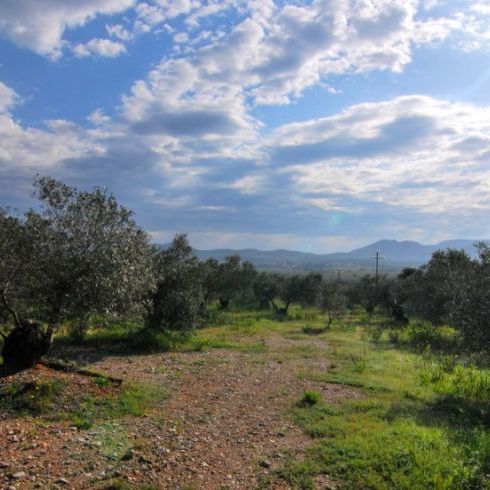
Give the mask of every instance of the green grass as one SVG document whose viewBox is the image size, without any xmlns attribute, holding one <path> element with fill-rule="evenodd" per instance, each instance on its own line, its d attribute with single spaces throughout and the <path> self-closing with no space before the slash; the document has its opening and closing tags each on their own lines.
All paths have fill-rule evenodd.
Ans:
<svg viewBox="0 0 490 490">
<path fill-rule="evenodd" d="M 490 371 L 454 354 L 457 341 L 454 331 L 446 327 L 433 330 L 422 324 L 414 324 L 404 328 L 386 328 L 381 316 L 355 312 L 324 332 L 324 317 L 315 309 L 304 309 L 293 304 L 288 317 L 279 319 L 270 311 L 256 311 L 243 309 L 213 310 L 206 325 L 189 336 L 155 333 L 139 328 L 135 323 L 99 325 L 89 331 L 85 343 L 93 347 L 144 351 L 197 351 L 213 349 L 230 349 L 246 353 L 251 362 L 267 362 L 274 359 L 282 363 L 304 359 L 318 359 L 327 368 L 320 370 L 304 369 L 298 373 L 302 379 L 323 383 L 346 385 L 347 399 L 330 404 L 315 391 L 305 392 L 291 408 L 291 417 L 311 438 L 311 446 L 301 460 L 289 459 L 278 472 L 292 487 L 313 489 L 315 477 L 324 473 L 337 481 L 340 489 L 490 489 Z M 67 410 L 63 416 L 79 428 L 106 427 L 100 434 L 102 446 L 118 454 L 128 443 L 117 427 L 117 419 L 126 415 L 140 416 L 166 395 L 149 385 L 123 386 L 121 391 L 98 399 L 88 396 L 82 397 L 74 409 Z M 63 395 L 63 385 L 42 388 L 39 399 L 20 401 L 26 411 L 46 412 Z M 102 388 L 106 387 L 104 377 L 94 378 L 94 383 Z M 198 368 L 202 361 L 198 359 L 191 365 Z"/>
<path fill-rule="evenodd" d="M 326 474 L 338 481 L 341 489 L 490 489 L 490 421 L 488 415 L 490 404 L 490 386 L 488 370 L 465 364 L 461 359 L 436 355 L 427 350 L 418 352 L 397 348 L 383 339 L 370 337 L 366 329 L 361 327 L 347 328 L 340 327 L 329 333 L 330 349 L 327 354 L 331 366 L 323 372 L 301 372 L 299 376 L 312 380 L 356 386 L 359 391 L 358 397 L 333 404 L 320 401 L 310 405 L 298 401 L 292 412 L 293 420 L 315 441 L 302 460 L 289 460 L 278 473 L 292 486 L 300 488 L 313 488 L 315 475 Z"/>
<path fill-rule="evenodd" d="M 8 385 L 0 395 L 0 410 L 18 416 L 33 416 L 48 420 L 67 420 L 74 426 L 80 429 L 88 429 L 96 422 L 102 420 L 113 420 L 127 415 L 141 416 L 166 396 L 166 392 L 160 388 L 147 384 L 134 384 L 124 385 L 114 393 L 98 397 L 73 392 L 66 381 L 49 379 L 30 383 L 13 383 Z M 108 386 L 104 377 L 94 378 L 94 383 L 104 387 Z"/>
<path fill-rule="evenodd" d="M 120 392 L 115 395 L 105 397 L 101 399 L 97 399 L 91 396 L 85 396 L 77 408 L 67 415 L 74 426 L 80 429 L 88 429 L 98 420 L 113 420 L 127 415 L 138 416 L 144 415 L 146 411 L 150 409 L 167 396 L 166 392 L 160 388 L 146 384 L 139 383 L 125 386 Z"/>
<path fill-rule="evenodd" d="M 298 407 L 311 407 L 320 403 L 321 399 L 321 394 L 314 390 L 306 390 L 303 395 L 301 399 L 298 402 Z"/>
<path fill-rule="evenodd" d="M 54 340 L 54 351 L 62 350 L 64 346 L 75 345 L 103 349 L 107 352 L 111 352 L 116 354 L 129 352 L 140 353 L 163 352 L 180 350 L 186 346 L 192 336 L 191 332 L 179 333 L 181 332 L 157 332 L 143 327 L 137 324 L 128 322 L 120 324 L 116 323 L 103 324 L 89 329 L 83 339 L 71 335 L 68 330 L 64 330 L 57 335 Z"/>
<path fill-rule="evenodd" d="M 22 383 L 16 382 L 9 384 L 6 388 L 0 395 L 0 411 L 9 411 L 21 415 L 40 415 L 49 413 L 55 405 L 66 386 L 66 382 L 59 380 L 44 380 L 38 383 Z"/>
</svg>

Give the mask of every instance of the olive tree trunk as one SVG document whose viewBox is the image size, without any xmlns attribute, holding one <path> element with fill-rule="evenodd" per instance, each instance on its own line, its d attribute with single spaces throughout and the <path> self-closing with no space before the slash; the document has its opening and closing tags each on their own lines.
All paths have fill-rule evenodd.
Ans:
<svg viewBox="0 0 490 490">
<path fill-rule="evenodd" d="M 4 363 L 2 369 L 4 374 L 10 374 L 30 368 L 37 364 L 43 356 L 47 354 L 51 346 L 52 337 L 51 328 L 44 332 L 39 324 L 22 320 L 14 328 L 8 335 L 4 336 L 4 344 L 2 354 Z"/>
</svg>

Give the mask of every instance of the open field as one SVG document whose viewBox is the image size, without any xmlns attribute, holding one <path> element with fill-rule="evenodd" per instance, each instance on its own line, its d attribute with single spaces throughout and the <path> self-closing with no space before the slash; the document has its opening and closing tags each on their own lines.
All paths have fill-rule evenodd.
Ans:
<svg viewBox="0 0 490 490">
<path fill-rule="evenodd" d="M 137 489 L 164 488 L 197 489 L 308 488 L 437 489 L 490 488 L 490 371 L 450 354 L 451 332 L 443 329 L 438 339 L 423 338 L 423 329 L 380 330 L 376 319 L 359 314 L 350 315 L 327 332 L 322 331 L 323 319 L 316 310 L 293 307 L 287 320 L 279 321 L 269 312 L 245 311 L 215 312 L 206 327 L 187 339 L 159 341 L 167 352 L 127 352 L 128 335 L 138 335 L 127 327 L 92 330 L 83 346 L 64 338 L 57 339 L 55 356 L 71 359 L 101 375 L 94 377 L 55 371 L 42 367 L 0 380 L 0 488 L 118 488 Z M 123 378 L 122 386 L 117 386 L 106 377 Z"/>
</svg>

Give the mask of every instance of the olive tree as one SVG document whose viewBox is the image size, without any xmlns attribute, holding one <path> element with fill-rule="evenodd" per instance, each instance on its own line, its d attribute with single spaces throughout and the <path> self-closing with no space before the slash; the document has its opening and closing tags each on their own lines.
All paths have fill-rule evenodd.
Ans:
<svg viewBox="0 0 490 490">
<path fill-rule="evenodd" d="M 81 191 L 49 177 L 37 177 L 34 184 L 35 194 L 40 201 L 40 209 L 27 211 L 23 216 L 13 216 L 3 210 L 0 216 L 0 255 L 1 259 L 0 294 L 3 308 L 9 313 L 14 327 L 9 335 L 3 334 L 5 340 L 2 354 L 6 369 L 20 369 L 31 366 L 49 349 L 53 334 L 64 321 L 78 319 L 82 325 L 90 314 L 100 312 L 124 313 L 141 304 L 152 284 L 152 256 L 154 252 L 147 234 L 135 223 L 132 212 L 117 202 L 116 198 L 105 189 L 95 188 L 91 191 Z"/>
<path fill-rule="evenodd" d="M 282 315 L 287 315 L 290 306 L 294 301 L 305 306 L 313 305 L 317 303 L 322 283 L 322 276 L 319 274 L 311 273 L 306 275 L 299 275 L 283 276 L 279 290 L 279 296 L 284 304 L 283 308 L 278 308 L 277 312 Z"/>
<path fill-rule="evenodd" d="M 452 315 L 453 324 L 457 327 L 464 341 L 466 348 L 470 350 L 486 352 L 488 356 L 488 350 L 490 346 L 490 248 L 488 244 L 482 242 L 477 244 L 479 251 L 479 259 L 472 261 L 471 274 L 468 274 L 465 284 L 459 285 L 459 293 L 455 310 Z"/>
<path fill-rule="evenodd" d="M 345 314 L 347 310 L 347 298 L 344 292 L 341 284 L 337 281 L 331 281 L 323 283 L 320 294 L 318 304 L 321 310 L 326 314 L 325 329 L 329 329 L 333 321 L 341 319 Z"/>
<path fill-rule="evenodd" d="M 202 268 L 198 260 L 195 256 L 185 234 L 180 234 L 175 236 L 170 247 L 160 252 L 156 258 L 156 268 L 157 282 L 155 290 L 151 293 L 146 320 L 148 327 L 154 330 L 186 332 L 194 328 L 204 312 L 204 296 L 202 284 Z"/>
<path fill-rule="evenodd" d="M 404 288 L 407 296 L 406 303 L 407 311 L 414 316 L 424 319 L 435 325 L 447 323 L 454 324 L 457 320 L 462 303 L 468 295 L 468 290 L 474 279 L 479 265 L 469 257 L 464 251 L 448 249 L 434 252 L 429 262 L 424 266 L 404 279 Z"/>
<path fill-rule="evenodd" d="M 202 264 L 203 276 L 203 281 L 207 303 L 214 299 L 218 299 L 220 308 L 225 310 L 232 301 L 244 304 L 249 304 L 253 302 L 255 297 L 254 290 L 254 285 L 257 274 L 257 272 L 253 264 L 248 261 L 242 261 L 239 255 L 227 256 L 224 261 L 219 262 L 214 259 L 209 259 Z"/>
<path fill-rule="evenodd" d="M 253 285 L 255 298 L 261 309 L 268 309 L 271 307 L 277 312 L 277 307 L 275 300 L 279 293 L 282 278 L 278 273 L 260 272 L 256 277 Z"/>
</svg>

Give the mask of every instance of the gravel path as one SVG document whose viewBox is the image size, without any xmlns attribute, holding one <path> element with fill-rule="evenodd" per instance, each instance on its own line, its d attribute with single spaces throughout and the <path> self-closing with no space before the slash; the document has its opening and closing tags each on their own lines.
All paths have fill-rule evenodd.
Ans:
<svg viewBox="0 0 490 490">
<path fill-rule="evenodd" d="M 91 368 L 135 382 L 141 381 L 154 383 L 168 390 L 170 396 L 142 417 L 130 417 L 101 423 L 86 431 L 79 431 L 61 422 L 46 423 L 30 418 L 12 419 L 0 414 L 0 488 L 14 489 L 49 488 L 110 488 L 110 482 L 117 479 L 138 487 L 145 483 L 161 489 L 249 489 L 261 488 L 284 489 L 289 487 L 275 476 L 275 470 L 280 467 L 288 456 L 300 456 L 312 441 L 291 423 L 289 410 L 305 389 L 313 388 L 321 392 L 326 401 L 359 395 L 353 388 L 301 380 L 297 372 L 307 369 L 326 369 L 325 343 L 318 339 L 295 341 L 273 334 L 266 341 L 268 350 L 264 353 L 245 353 L 234 350 L 212 350 L 200 352 L 117 357 L 108 357 L 89 364 Z M 325 477 L 318 481 L 318 488 L 335 488 L 334 484 Z M 63 374 L 77 383 L 85 382 L 75 375 Z M 302 355 L 297 353 L 308 349 L 318 355 Z"/>
</svg>

